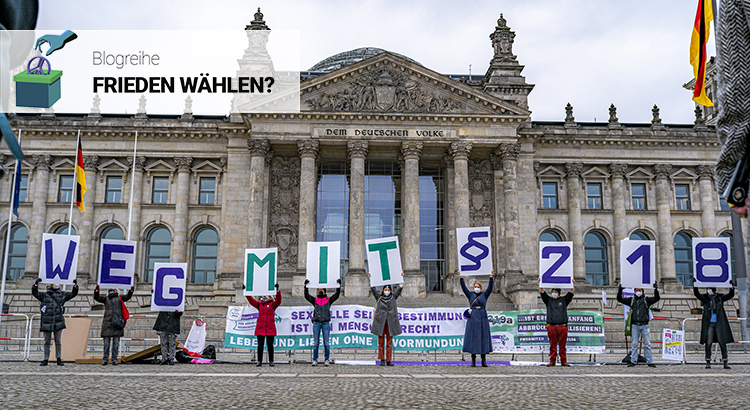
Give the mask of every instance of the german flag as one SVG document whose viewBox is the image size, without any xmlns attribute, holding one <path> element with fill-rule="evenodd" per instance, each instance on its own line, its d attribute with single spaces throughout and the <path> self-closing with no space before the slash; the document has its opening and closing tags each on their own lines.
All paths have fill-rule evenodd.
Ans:
<svg viewBox="0 0 750 410">
<path fill-rule="evenodd" d="M 85 210 L 83 202 L 83 195 L 87 192 L 82 149 L 80 138 L 78 142 L 76 161 L 76 185 L 75 189 L 76 199 L 76 204 L 81 211 L 85 213 Z"/>
<path fill-rule="evenodd" d="M 713 106 L 712 101 L 707 97 L 705 87 L 705 74 L 707 60 L 706 51 L 706 46 L 709 36 L 709 32 L 710 24 L 713 19 L 713 9 L 712 0 L 699 0 L 690 46 L 690 62 L 693 68 L 694 74 L 696 81 L 692 99 L 697 103 L 706 106 Z"/>
</svg>

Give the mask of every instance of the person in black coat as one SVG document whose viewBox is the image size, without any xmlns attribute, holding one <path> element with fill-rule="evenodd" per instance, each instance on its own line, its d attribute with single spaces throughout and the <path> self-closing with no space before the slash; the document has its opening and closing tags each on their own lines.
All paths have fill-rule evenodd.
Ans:
<svg viewBox="0 0 750 410">
<path fill-rule="evenodd" d="M 113 326 L 113 319 L 116 314 L 123 318 L 123 304 L 132 298 L 134 287 L 130 288 L 126 295 L 121 297 L 116 289 L 109 289 L 107 296 L 100 296 L 100 286 L 96 285 L 94 293 L 94 300 L 105 305 L 105 310 L 103 315 L 100 334 L 103 339 L 103 360 L 102 365 L 106 365 L 109 359 L 110 345 L 112 354 L 111 361 L 113 365 L 117 365 L 117 359 L 119 352 L 120 337 L 124 335 L 124 328 L 117 328 Z"/>
<path fill-rule="evenodd" d="M 486 309 L 489 298 L 493 291 L 494 283 L 494 271 L 492 271 L 487 289 L 483 291 L 481 283 L 475 280 L 471 291 L 466 287 L 464 279 L 459 273 L 461 287 L 469 302 L 470 306 L 469 310 L 470 314 L 466 323 L 463 347 L 463 352 L 471 353 L 472 367 L 476 367 L 476 355 L 479 354 L 481 358 L 481 367 L 488 367 L 486 360 L 486 354 L 492 353 L 492 344 L 488 317 Z"/>
<path fill-rule="evenodd" d="M 160 312 L 153 328 L 159 336 L 161 346 L 162 360 L 161 365 L 173 365 L 175 360 L 176 350 L 177 335 L 180 334 L 180 319 L 183 313 L 176 310 L 173 312 Z"/>
<path fill-rule="evenodd" d="M 705 344 L 705 352 L 706 368 L 711 368 L 712 343 L 718 342 L 721 350 L 723 365 L 724 369 L 730 369 L 728 362 L 728 358 L 727 343 L 734 343 L 734 340 L 724 307 L 723 303 L 730 300 L 734 297 L 734 286 L 732 285 L 728 294 L 724 295 L 716 292 L 716 287 L 708 288 L 706 294 L 701 294 L 695 286 L 694 289 L 694 295 L 702 303 L 703 311 L 701 329 L 700 344 Z"/>
<path fill-rule="evenodd" d="M 561 288 L 552 288 L 551 295 L 547 295 L 543 288 L 539 288 L 542 300 L 547 308 L 546 321 L 546 328 L 550 345 L 550 362 L 546 365 L 553 368 L 556 364 L 556 360 L 559 352 L 561 366 L 568 367 L 566 346 L 568 331 L 568 318 L 567 307 L 574 297 L 574 290 L 572 287 L 563 298 L 560 298 Z M 572 279 L 572 283 L 575 284 L 575 279 Z"/>
<path fill-rule="evenodd" d="M 304 295 L 305 299 L 314 306 L 312 321 L 313 323 L 313 337 L 314 341 L 312 366 L 317 366 L 318 362 L 320 335 L 322 330 L 323 336 L 325 366 L 329 366 L 330 346 L 330 324 L 331 316 L 330 311 L 331 305 L 337 301 L 340 295 L 341 289 L 341 279 L 337 279 L 339 286 L 333 296 L 327 297 L 325 288 L 317 288 L 317 298 L 310 295 L 308 287 L 309 280 L 305 280 Z"/>
<path fill-rule="evenodd" d="M 38 285 L 42 280 L 38 277 L 32 287 L 32 295 L 41 302 L 41 320 L 40 329 L 44 336 L 44 358 L 40 365 L 47 366 L 50 353 L 52 336 L 54 332 L 54 337 L 56 352 L 57 366 L 63 366 L 64 365 L 61 359 L 61 338 L 62 330 L 65 329 L 64 310 L 64 303 L 77 296 L 79 288 L 75 279 L 72 292 L 63 292 L 57 284 L 49 284 L 47 287 L 47 292 L 43 294 L 39 292 Z"/>
</svg>

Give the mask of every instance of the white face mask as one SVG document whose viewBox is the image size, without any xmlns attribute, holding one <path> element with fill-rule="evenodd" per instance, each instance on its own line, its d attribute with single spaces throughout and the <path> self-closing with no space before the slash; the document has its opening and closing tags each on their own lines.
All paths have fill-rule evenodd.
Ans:
<svg viewBox="0 0 750 410">
<path fill-rule="evenodd" d="M 639 297 L 643 295 L 643 292 L 639 291 L 637 291 L 636 293 L 635 291 L 635 296 Z"/>
<path fill-rule="evenodd" d="M 560 295 L 556 292 L 552 292 L 550 296 L 554 299 L 557 299 L 559 296 Z"/>
<path fill-rule="evenodd" d="M 481 291 L 481 288 L 475 287 L 474 290 L 474 292 L 478 294 L 481 293 L 482 289 Z"/>
<path fill-rule="evenodd" d="M 391 294 L 390 290 L 386 290 L 383 292 L 384 296 L 389 296 Z"/>
<path fill-rule="evenodd" d="M 707 292 L 708 295 L 712 295 L 715 293 L 710 289 L 708 289 Z"/>
</svg>

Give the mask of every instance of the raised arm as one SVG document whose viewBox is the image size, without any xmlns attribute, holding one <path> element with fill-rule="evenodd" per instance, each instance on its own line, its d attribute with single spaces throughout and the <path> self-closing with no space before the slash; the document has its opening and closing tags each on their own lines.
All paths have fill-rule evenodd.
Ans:
<svg viewBox="0 0 750 410">
<path fill-rule="evenodd" d="M 571 290 L 564 296 L 566 306 L 573 300 L 574 296 L 574 294 L 572 290 Z"/>
<path fill-rule="evenodd" d="M 77 296 L 79 289 L 78 285 L 77 284 L 75 279 L 74 281 L 74 286 L 71 292 L 65 292 L 64 297 L 65 295 L 65 300 L 66 302 L 72 299 Z"/>
<path fill-rule="evenodd" d="M 100 303 L 104 304 L 106 301 L 106 299 L 100 295 L 100 289 L 98 284 L 95 288 L 94 293 L 94 300 Z"/>
<path fill-rule="evenodd" d="M 132 298 L 134 291 L 134 287 L 131 287 L 128 291 L 125 296 L 121 296 L 121 298 L 122 302 L 126 302 L 130 300 Z"/>
<path fill-rule="evenodd" d="M 371 287 L 371 293 L 374 298 L 375 298 L 376 302 L 379 301 L 380 297 L 380 296 L 375 287 Z"/>
<path fill-rule="evenodd" d="M 470 293 L 468 289 L 465 284 L 465 282 L 463 278 L 460 278 L 460 282 L 461 288 L 463 292 L 467 298 L 470 297 Z"/>
<path fill-rule="evenodd" d="M 734 287 L 731 287 L 729 292 L 728 293 L 728 294 L 722 296 L 722 301 L 726 302 L 727 301 L 731 300 L 734 297 L 735 293 Z"/>
<path fill-rule="evenodd" d="M 617 297 L 617 301 L 622 304 L 627 306 L 631 306 L 632 298 L 633 297 L 625 298 L 624 298 L 622 294 L 623 290 L 622 286 L 619 286 L 618 291 Z"/>
<path fill-rule="evenodd" d="M 652 297 L 647 297 L 646 300 L 648 305 L 650 306 L 656 304 L 660 299 L 660 295 L 658 290 L 655 285 L 654 290 L 654 296 Z"/>
<path fill-rule="evenodd" d="M 693 289 L 694 295 L 697 299 L 703 303 L 706 303 L 707 301 L 706 296 L 702 295 L 699 291 L 697 287 L 693 286 Z"/>
<path fill-rule="evenodd" d="M 488 299 L 492 293 L 493 292 L 494 284 L 494 278 L 492 277 L 490 277 L 489 283 L 487 288 L 484 293 L 485 298 Z"/>
<path fill-rule="evenodd" d="M 246 296 L 246 298 L 249 304 L 253 307 L 257 309 L 259 308 L 259 302 L 252 296 Z"/>
<path fill-rule="evenodd" d="M 398 285 L 394 288 L 393 293 L 394 299 L 398 299 L 403 289 L 403 287 L 402 285 Z"/>
<path fill-rule="evenodd" d="M 279 289 L 277 284 L 277 290 L 276 297 L 273 302 L 274 308 L 275 309 L 279 307 L 282 301 L 282 295 Z"/>
<path fill-rule="evenodd" d="M 315 303 L 315 299 L 310 295 L 309 290 L 306 285 L 310 281 L 306 280 L 305 282 L 304 291 L 304 296 L 305 300 L 314 305 Z"/>
<path fill-rule="evenodd" d="M 329 304 L 332 304 L 336 302 L 340 296 L 341 291 L 341 287 L 340 287 L 338 288 L 337 288 L 335 293 L 331 296 L 329 300 Z M 340 285 L 340 281 L 339 279 L 339 283 Z"/>
<path fill-rule="evenodd" d="M 31 289 L 33 297 L 34 297 L 41 302 L 43 302 L 43 298 L 40 294 L 38 290 L 38 283 L 42 280 L 38 278 L 32 286 L 32 289 Z"/>
</svg>

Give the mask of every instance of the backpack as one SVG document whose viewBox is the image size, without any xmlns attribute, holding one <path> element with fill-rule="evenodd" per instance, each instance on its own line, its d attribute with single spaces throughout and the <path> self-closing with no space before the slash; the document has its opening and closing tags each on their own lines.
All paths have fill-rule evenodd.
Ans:
<svg viewBox="0 0 750 410">
<path fill-rule="evenodd" d="M 216 358 L 216 350 L 214 345 L 208 345 L 203 351 L 201 356 L 202 358 L 215 360 Z"/>
</svg>

